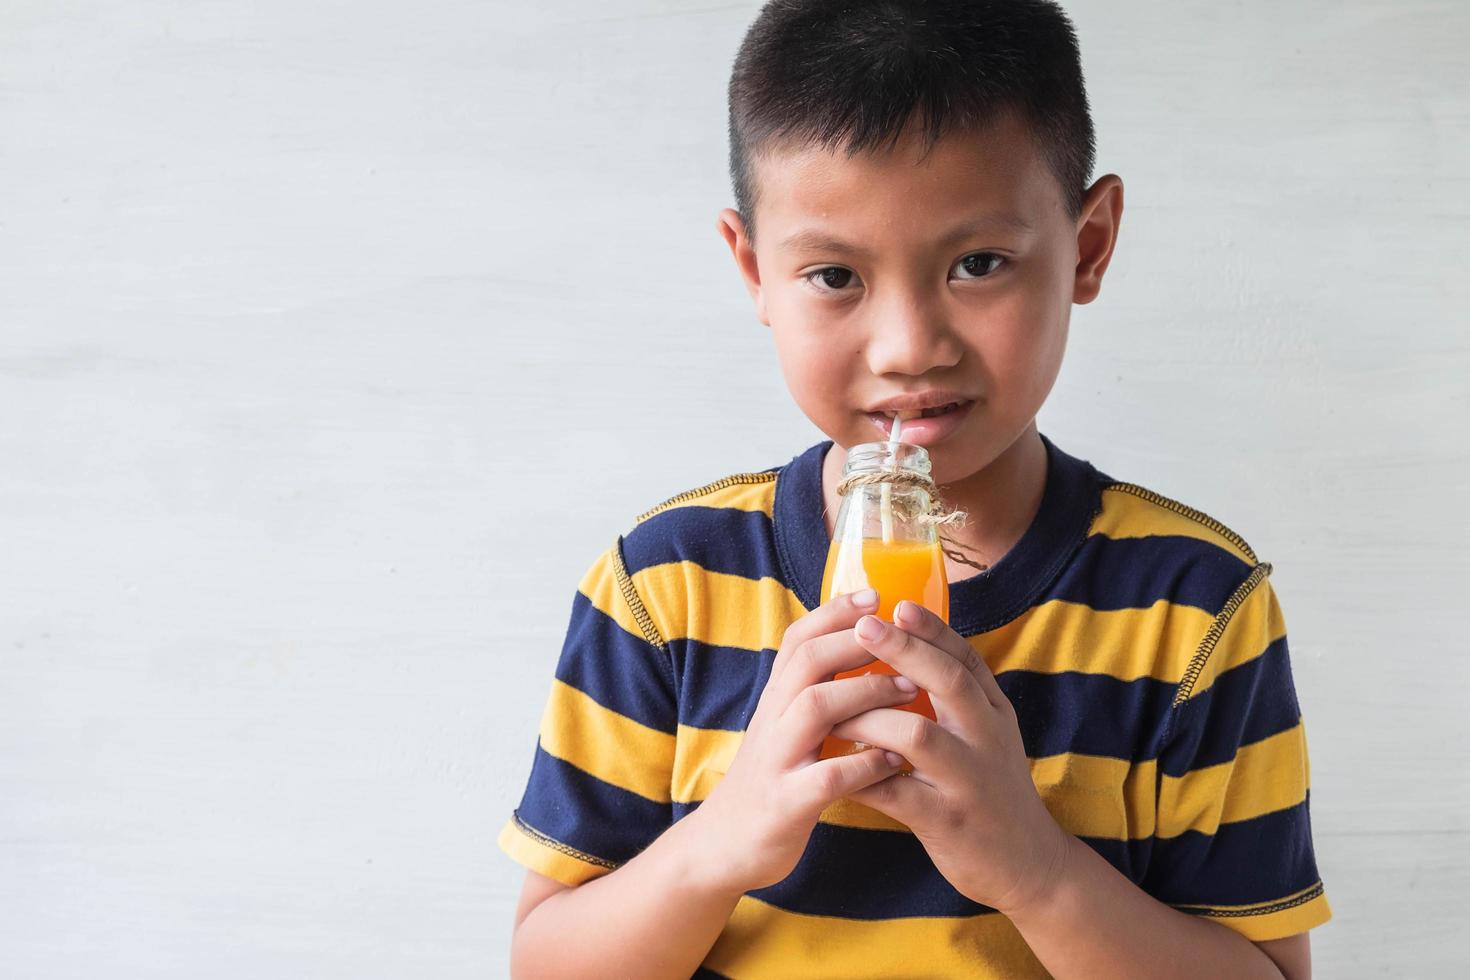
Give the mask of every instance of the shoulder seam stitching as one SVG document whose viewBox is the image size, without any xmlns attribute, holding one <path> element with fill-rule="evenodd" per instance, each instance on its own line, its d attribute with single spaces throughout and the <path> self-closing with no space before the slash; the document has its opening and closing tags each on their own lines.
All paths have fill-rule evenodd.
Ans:
<svg viewBox="0 0 1470 980">
<path fill-rule="evenodd" d="M 622 554 L 623 539 L 620 535 L 612 551 L 612 555 L 615 577 L 622 595 L 634 617 L 645 640 L 667 654 L 668 650 L 665 642 L 641 598 L 626 568 Z"/>
<path fill-rule="evenodd" d="M 677 698 L 678 681 L 673 660 L 673 653 L 658 629 L 641 598 L 626 568 L 622 554 L 623 538 L 620 534 L 612 550 L 615 577 L 622 595 L 634 617 L 645 640 L 662 654 L 662 661 L 666 680 L 670 683 L 670 694 Z"/>
<path fill-rule="evenodd" d="M 1197 510 L 1177 501 L 1135 484 L 1127 483 L 1112 483 L 1105 486 L 1103 490 L 1114 490 L 1130 494 L 1162 507 L 1193 521 L 1219 534 L 1244 553 L 1252 564 L 1257 564 L 1260 560 L 1243 537 L 1218 520 L 1201 511 Z"/>
<path fill-rule="evenodd" d="M 639 524 L 662 511 L 691 499 L 706 495 L 731 486 L 742 485 L 752 485 L 774 481 L 776 477 L 776 470 L 755 472 L 738 473 L 676 495 L 637 516 L 634 523 Z"/>
<path fill-rule="evenodd" d="M 1194 685 L 1234 615 L 1249 596 L 1270 574 L 1272 565 L 1262 562 L 1255 566 L 1248 577 L 1237 587 L 1213 621 L 1198 646 L 1177 687 L 1172 707 L 1177 708 L 1191 698 Z"/>
</svg>

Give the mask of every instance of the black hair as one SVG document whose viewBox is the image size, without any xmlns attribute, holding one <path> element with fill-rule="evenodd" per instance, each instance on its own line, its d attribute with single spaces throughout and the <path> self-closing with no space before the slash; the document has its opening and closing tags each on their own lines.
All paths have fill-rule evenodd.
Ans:
<svg viewBox="0 0 1470 980">
<path fill-rule="evenodd" d="M 1061 187 L 1069 217 L 1078 218 L 1094 160 L 1095 140 L 1074 28 L 1061 7 L 1049 0 L 772 0 L 764 6 L 740 45 L 729 84 L 730 167 L 737 207 L 752 237 L 756 193 L 750 161 L 765 148 L 791 144 L 847 149 L 848 156 L 897 144 L 911 120 L 922 126 L 926 154 L 946 131 L 979 129 L 1008 111 L 1019 113 Z"/>
</svg>

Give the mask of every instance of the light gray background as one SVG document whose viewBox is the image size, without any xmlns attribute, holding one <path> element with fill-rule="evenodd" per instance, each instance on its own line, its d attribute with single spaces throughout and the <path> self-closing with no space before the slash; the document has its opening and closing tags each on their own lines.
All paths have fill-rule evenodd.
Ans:
<svg viewBox="0 0 1470 980">
<path fill-rule="evenodd" d="M 4 977 L 485 977 L 503 973 L 518 872 L 492 841 L 522 787 L 572 591 L 585 565 L 648 505 L 731 471 L 778 465 L 820 437 L 787 398 L 772 354 L 713 224 L 727 202 L 724 84 L 737 43 L 759 5 L 656 2 L 93 2 L 6 0 L 0 11 L 0 969 Z M 1465 705 L 1470 555 L 1466 283 L 1470 6 L 1457 2 L 1133 2 L 1073 1 L 1100 138 L 1099 170 L 1124 176 L 1128 199 L 1120 246 L 1099 303 L 1075 309 L 1072 350 L 1042 427 L 1070 451 L 1221 517 L 1275 564 L 1312 748 L 1315 840 L 1337 919 L 1314 935 L 1319 976 L 1442 975 L 1465 961 L 1461 918 L 1470 882 Z"/>
</svg>

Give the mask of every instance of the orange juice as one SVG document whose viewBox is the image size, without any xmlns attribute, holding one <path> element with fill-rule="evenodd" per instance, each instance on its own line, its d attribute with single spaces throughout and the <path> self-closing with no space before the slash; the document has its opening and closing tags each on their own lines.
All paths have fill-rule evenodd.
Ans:
<svg viewBox="0 0 1470 980">
<path fill-rule="evenodd" d="M 892 623 L 894 609 L 900 601 L 907 599 L 927 608 L 948 623 L 948 588 L 943 555 L 938 542 L 907 540 L 884 541 L 877 538 L 864 537 L 858 540 L 834 540 L 829 551 L 823 578 L 821 601 L 826 602 L 833 596 L 852 592 L 871 587 L 879 593 L 879 606 L 874 615 Z M 859 749 L 850 741 L 829 736 L 824 742 L 822 759 L 849 753 Z M 877 672 L 893 675 L 898 671 L 878 660 L 858 669 L 837 673 L 836 679 Z M 921 689 L 913 701 L 900 707 L 935 719 L 928 693 Z"/>
</svg>

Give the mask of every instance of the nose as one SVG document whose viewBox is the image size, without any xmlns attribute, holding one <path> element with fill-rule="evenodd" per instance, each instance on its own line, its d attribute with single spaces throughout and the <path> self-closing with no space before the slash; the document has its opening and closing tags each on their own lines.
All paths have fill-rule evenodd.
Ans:
<svg viewBox="0 0 1470 980">
<path fill-rule="evenodd" d="M 962 345 L 941 311 L 929 305 L 910 298 L 874 311 L 874 319 L 869 330 L 865 355 L 869 368 L 874 375 L 896 374 L 918 376 L 957 364 L 963 355 Z"/>
</svg>

